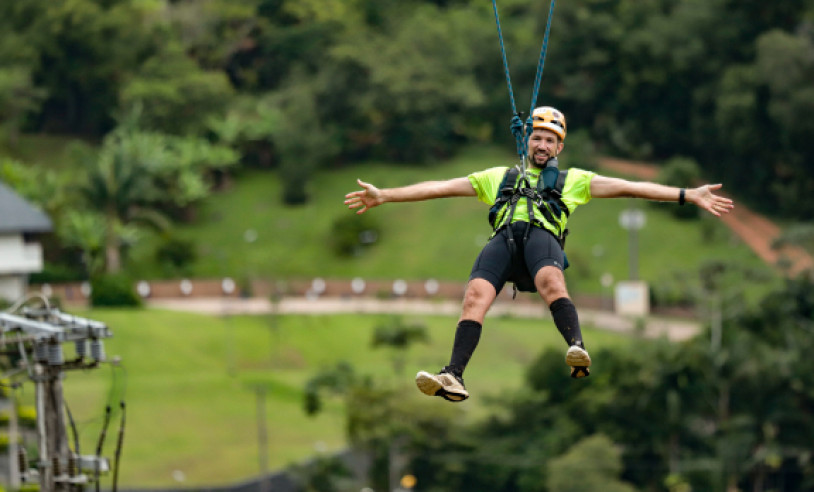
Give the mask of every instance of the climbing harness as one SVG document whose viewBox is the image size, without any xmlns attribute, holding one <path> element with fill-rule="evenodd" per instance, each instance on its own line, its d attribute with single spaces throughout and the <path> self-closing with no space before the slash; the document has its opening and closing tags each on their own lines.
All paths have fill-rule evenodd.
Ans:
<svg viewBox="0 0 814 492">
<path fill-rule="evenodd" d="M 525 247 L 532 227 L 537 226 L 555 237 L 563 252 L 563 269 L 568 268 L 569 263 L 564 250 L 565 240 L 569 232 L 563 225 L 570 215 L 570 210 L 562 199 L 562 192 L 569 170 L 559 171 L 555 157 L 550 164 L 541 171 L 535 187 L 531 187 L 528 178 L 520 178 L 520 170 L 516 167 L 510 167 L 505 172 L 497 192 L 494 205 L 490 208 L 489 221 L 493 228 L 493 238 L 499 234 L 504 235 L 513 265 L 518 263 L 518 248 L 512 221 L 517 204 L 521 199 L 526 198 L 529 220 L 525 226 L 522 240 Z M 513 271 L 508 281 L 513 282 L 514 298 L 518 290 L 525 292 L 535 292 L 536 288 L 533 281 L 526 269 L 513 267 Z M 556 231 L 546 228 L 545 223 L 551 225 Z M 543 220 L 535 218 L 535 209 Z"/>
<path fill-rule="evenodd" d="M 515 167 L 506 170 L 497 193 L 494 205 L 489 210 L 489 221 L 495 233 L 509 225 L 518 201 L 524 197 L 534 205 L 533 209 L 539 212 L 543 219 L 557 230 L 554 234 L 562 246 L 567 235 L 567 229 L 561 227 L 560 222 L 564 213 L 567 219 L 570 215 L 570 211 L 567 206 L 562 200 L 562 192 L 569 170 L 558 171 L 556 162 L 542 170 L 535 188 L 523 187 L 518 187 L 519 170 Z M 540 221 L 533 217 L 534 212 L 530 211 L 530 220 L 544 227 Z"/>
</svg>

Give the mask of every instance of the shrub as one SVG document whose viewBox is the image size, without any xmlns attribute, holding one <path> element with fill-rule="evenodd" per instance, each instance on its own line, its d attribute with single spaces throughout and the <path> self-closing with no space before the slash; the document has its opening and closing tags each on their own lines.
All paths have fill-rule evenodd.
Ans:
<svg viewBox="0 0 814 492">
<path fill-rule="evenodd" d="M 378 241 L 380 234 L 380 228 L 374 220 L 367 215 L 359 216 L 355 215 L 344 215 L 336 219 L 333 223 L 329 240 L 332 249 L 337 256 L 344 257 L 357 256 L 361 254 L 365 248 L 370 247 Z"/>
<path fill-rule="evenodd" d="M 281 166 L 279 173 L 283 182 L 283 203 L 292 206 L 304 205 L 308 202 L 309 196 L 307 187 L 308 181 L 308 171 L 299 168 L 295 166 Z"/>
<path fill-rule="evenodd" d="M 64 265 L 59 263 L 45 262 L 42 272 L 34 272 L 29 277 L 29 282 L 32 284 L 57 283 L 78 282 L 86 279 L 86 275 L 82 268 L 78 268 L 75 266 Z"/>
<path fill-rule="evenodd" d="M 155 258 L 165 271 L 169 273 L 187 273 L 188 268 L 197 258 L 197 253 L 195 244 L 191 241 L 171 236 L 164 239 L 160 245 L 156 248 Z"/>
<path fill-rule="evenodd" d="M 91 305 L 95 307 L 138 307 L 142 305 L 142 301 L 135 290 L 132 279 L 124 275 L 103 274 L 91 279 L 91 285 L 92 289 L 91 296 Z"/>
</svg>

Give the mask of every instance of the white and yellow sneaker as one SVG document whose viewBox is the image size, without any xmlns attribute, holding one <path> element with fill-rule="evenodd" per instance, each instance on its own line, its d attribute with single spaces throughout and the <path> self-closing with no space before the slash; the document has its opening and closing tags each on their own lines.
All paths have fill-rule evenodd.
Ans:
<svg viewBox="0 0 814 492">
<path fill-rule="evenodd" d="M 465 400 L 470 396 L 465 388 L 463 379 L 462 378 L 443 371 L 438 374 L 432 374 L 425 371 L 419 371 L 416 376 L 416 384 L 419 390 L 423 393 L 430 396 L 439 396 L 449 401 L 458 402 Z"/>
<path fill-rule="evenodd" d="M 586 350 L 576 345 L 572 345 L 568 350 L 566 356 L 566 362 L 571 368 L 571 378 L 582 378 L 590 375 L 591 358 Z"/>
</svg>

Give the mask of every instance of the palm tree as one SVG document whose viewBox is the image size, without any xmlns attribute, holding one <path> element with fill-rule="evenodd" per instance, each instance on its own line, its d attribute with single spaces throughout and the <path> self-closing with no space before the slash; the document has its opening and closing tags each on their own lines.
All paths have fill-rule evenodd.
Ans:
<svg viewBox="0 0 814 492">
<path fill-rule="evenodd" d="M 151 184 L 149 179 L 138 162 L 130 159 L 119 149 L 103 149 L 102 153 L 91 168 L 86 185 L 82 187 L 81 191 L 88 204 L 101 213 L 104 220 L 104 254 L 106 271 L 111 274 L 121 270 L 121 254 L 122 238 L 119 232 L 131 219 L 137 207 L 146 204 Z"/>
<path fill-rule="evenodd" d="M 169 210 L 176 210 L 191 206 L 208 196 L 210 187 L 207 179 L 212 170 L 225 168 L 238 163 L 239 155 L 229 147 L 211 144 L 204 139 L 192 136 L 181 137 L 140 130 L 138 126 L 138 108 L 122 120 L 118 127 L 105 138 L 99 153 L 89 158 L 87 181 L 79 188 L 87 207 L 103 216 L 105 225 L 105 268 L 108 273 L 118 272 L 122 267 L 121 250 L 128 240 L 135 240 L 134 232 L 144 225 L 163 231 L 169 228 L 171 222 L 164 213 Z"/>
</svg>

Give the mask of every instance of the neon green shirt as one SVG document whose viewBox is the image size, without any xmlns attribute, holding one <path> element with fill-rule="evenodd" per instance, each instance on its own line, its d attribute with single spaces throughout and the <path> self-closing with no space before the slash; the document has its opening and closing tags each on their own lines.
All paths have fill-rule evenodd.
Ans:
<svg viewBox="0 0 814 492">
<path fill-rule="evenodd" d="M 586 203 L 591 200 L 590 184 L 596 173 L 576 168 L 570 168 L 564 184 L 562 194 L 562 200 L 568 208 L 571 214 L 578 206 Z M 495 167 L 471 174 L 467 177 L 476 191 L 479 200 L 489 205 L 494 205 L 500 184 L 508 167 Z M 519 221 L 529 222 L 529 217 L 526 199 L 519 199 L 512 219 L 513 223 Z M 540 175 L 540 170 L 535 168 L 528 168 L 526 172 L 532 187 L 535 187 Z M 544 227 L 556 235 L 558 227 L 549 223 L 543 218 L 539 212 L 535 211 L 535 219 L 543 223 Z M 565 229 L 568 217 L 564 213 L 557 219 L 560 231 Z"/>
</svg>

